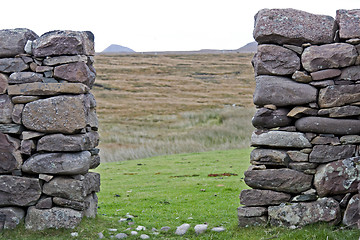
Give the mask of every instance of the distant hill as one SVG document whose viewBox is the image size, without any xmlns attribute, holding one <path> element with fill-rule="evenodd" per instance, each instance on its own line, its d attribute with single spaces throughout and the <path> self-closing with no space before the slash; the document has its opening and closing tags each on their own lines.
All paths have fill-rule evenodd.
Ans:
<svg viewBox="0 0 360 240">
<path fill-rule="evenodd" d="M 255 42 L 251 42 L 236 50 L 235 50 L 236 52 L 247 53 L 253 53 L 257 52 L 257 44 L 258 46 L 257 42 L 253 41 Z"/>
<path fill-rule="evenodd" d="M 127 47 L 121 46 L 122 45 L 111 44 L 111 45 L 102 51 L 102 53 L 135 53 L 135 51 Z"/>
</svg>

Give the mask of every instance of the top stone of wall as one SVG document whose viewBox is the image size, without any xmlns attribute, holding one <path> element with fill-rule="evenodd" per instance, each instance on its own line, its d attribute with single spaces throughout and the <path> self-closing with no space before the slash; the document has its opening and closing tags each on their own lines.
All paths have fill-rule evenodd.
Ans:
<svg viewBox="0 0 360 240">
<path fill-rule="evenodd" d="M 360 10 L 338 10 L 336 16 L 336 20 L 330 16 L 321 15 L 317 15 L 294 9 L 263 9 L 258 12 L 255 17 L 255 25 L 253 34 L 256 41 L 260 44 L 268 43 L 283 44 L 290 44 L 300 46 L 305 43 L 318 44 L 325 44 L 335 42 L 339 32 L 340 39 L 360 38 L 360 30 L 359 26 L 360 22 Z"/>
<path fill-rule="evenodd" d="M 94 35 L 90 32 L 68 31 L 54 31 L 46 33 L 39 37 L 36 33 L 28 29 L 22 28 L 15 29 L 10 29 L 0 30 L 0 58 L 9 57 L 14 57 L 21 54 L 28 53 L 32 53 L 36 57 L 42 57 L 66 55 L 86 55 L 91 56 L 95 54 L 94 45 Z"/>
</svg>

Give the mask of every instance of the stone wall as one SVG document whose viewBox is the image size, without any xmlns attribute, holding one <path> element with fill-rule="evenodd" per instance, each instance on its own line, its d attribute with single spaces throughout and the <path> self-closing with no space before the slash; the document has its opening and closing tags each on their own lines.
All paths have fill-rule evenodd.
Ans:
<svg viewBox="0 0 360 240">
<path fill-rule="evenodd" d="M 258 43 L 258 49 L 253 59 L 253 64 L 255 71 L 256 87 L 253 100 L 258 109 L 252 121 L 253 125 L 257 128 L 252 137 L 253 150 L 250 157 L 251 165 L 245 173 L 245 183 L 253 189 L 243 190 L 240 195 L 240 203 L 246 206 L 238 208 L 239 226 L 266 224 L 286 226 L 300 226 L 324 221 L 330 224 L 343 224 L 350 227 L 356 227 L 359 223 L 359 193 L 358 185 L 360 178 L 360 59 L 360 10 L 337 10 L 335 19 L 329 16 L 316 15 L 292 9 L 265 9 L 258 12 L 255 18 L 254 37 Z"/>
<path fill-rule="evenodd" d="M 90 90 L 95 80 L 96 71 L 93 67 L 94 37 L 91 32 L 61 31 L 48 32 L 39 37 L 33 31 L 26 29 L 9 29 L 0 31 L 0 218 L 5 217 L 4 227 L 11 230 L 24 220 L 26 229 L 39 230 L 50 228 L 73 228 L 80 222 L 83 216 L 95 217 L 97 210 L 97 197 L 95 193 L 100 190 L 100 174 L 88 171 L 100 165 L 99 151 L 96 147 L 99 141 L 97 116 L 95 111 L 96 101 Z"/>
</svg>

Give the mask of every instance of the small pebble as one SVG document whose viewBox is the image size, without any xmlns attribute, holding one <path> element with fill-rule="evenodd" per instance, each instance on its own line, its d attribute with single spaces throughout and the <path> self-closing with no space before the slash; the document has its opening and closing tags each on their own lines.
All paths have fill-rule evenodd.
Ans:
<svg viewBox="0 0 360 240">
<path fill-rule="evenodd" d="M 294 225 L 290 225 L 292 226 L 289 226 L 289 229 L 293 230 L 298 228 Z"/>
<path fill-rule="evenodd" d="M 116 229 L 107 229 L 111 232 L 116 232 L 118 230 Z"/>
<path fill-rule="evenodd" d="M 165 226 L 161 228 L 160 231 L 162 231 L 166 232 L 170 230 L 171 228 L 169 226 Z"/>
<path fill-rule="evenodd" d="M 76 232 L 74 232 L 70 234 L 72 235 L 70 236 L 74 237 L 78 237 L 79 234 Z"/>
<path fill-rule="evenodd" d="M 200 234 L 205 232 L 207 230 L 208 226 L 207 224 L 199 224 L 195 226 L 194 229 L 196 234 Z"/>
<path fill-rule="evenodd" d="M 128 235 L 124 233 L 120 233 L 116 235 L 115 238 L 118 239 L 123 239 L 128 237 Z"/>
<path fill-rule="evenodd" d="M 133 216 L 128 213 L 124 216 L 127 218 L 134 218 L 134 216 Z"/>
<path fill-rule="evenodd" d="M 146 227 L 142 226 L 139 225 L 136 229 L 138 231 L 146 230 Z"/>
<path fill-rule="evenodd" d="M 123 222 L 127 221 L 127 218 L 119 218 L 121 219 L 117 222 L 121 223 L 119 222 Z"/>
<path fill-rule="evenodd" d="M 104 237 L 103 233 L 102 232 L 98 233 L 98 235 L 99 239 L 103 239 Z"/>
<path fill-rule="evenodd" d="M 216 232 L 220 232 L 225 231 L 225 228 L 223 227 L 216 227 L 212 228 L 212 231 Z"/>
<path fill-rule="evenodd" d="M 188 217 L 188 220 L 193 220 L 193 217 Z"/>
<path fill-rule="evenodd" d="M 185 234 L 188 230 L 190 228 L 190 224 L 182 224 L 181 226 L 177 227 L 176 231 L 175 232 L 176 235 L 180 235 L 181 236 Z"/>
<path fill-rule="evenodd" d="M 141 234 L 140 237 L 142 239 L 150 239 L 150 236 L 149 236 L 145 234 Z"/>
<path fill-rule="evenodd" d="M 155 232 L 159 231 L 157 229 L 153 227 L 151 230 L 154 232 Z"/>
<path fill-rule="evenodd" d="M 137 235 L 138 233 L 139 232 L 133 231 L 131 231 L 131 235 Z"/>
</svg>

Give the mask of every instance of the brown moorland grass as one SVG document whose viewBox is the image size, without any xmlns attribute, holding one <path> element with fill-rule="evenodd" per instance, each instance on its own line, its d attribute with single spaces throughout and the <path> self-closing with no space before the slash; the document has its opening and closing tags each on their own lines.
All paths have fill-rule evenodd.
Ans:
<svg viewBox="0 0 360 240">
<path fill-rule="evenodd" d="M 115 161 L 147 157 L 166 154 L 206 151 L 217 149 L 230 149 L 248 146 L 250 133 L 253 129 L 249 121 L 255 110 L 252 104 L 252 96 L 255 85 L 251 63 L 252 54 L 227 53 L 229 54 L 178 54 L 160 55 L 142 54 L 120 55 L 96 55 L 95 60 L 95 67 L 97 71 L 97 77 L 93 92 L 98 102 L 97 111 L 99 117 L 101 141 L 100 146 L 103 161 Z"/>
</svg>

